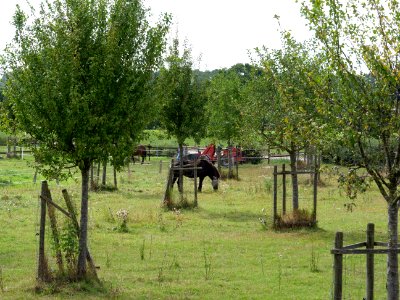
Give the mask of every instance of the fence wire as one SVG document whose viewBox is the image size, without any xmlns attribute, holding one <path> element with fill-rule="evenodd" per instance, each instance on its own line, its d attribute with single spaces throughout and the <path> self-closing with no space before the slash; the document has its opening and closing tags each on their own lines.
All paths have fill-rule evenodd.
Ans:
<svg viewBox="0 0 400 300">
<path fill-rule="evenodd" d="M 366 255 L 343 255 L 343 300 L 357 300 L 366 298 Z M 378 254 L 374 256 L 375 263 L 374 264 L 374 299 L 380 300 L 381 299 L 386 299 L 386 254 Z"/>
</svg>

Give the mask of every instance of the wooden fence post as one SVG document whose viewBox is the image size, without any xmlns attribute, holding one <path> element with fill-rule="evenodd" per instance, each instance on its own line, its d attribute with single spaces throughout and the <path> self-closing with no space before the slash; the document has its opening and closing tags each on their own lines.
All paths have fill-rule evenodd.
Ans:
<svg viewBox="0 0 400 300">
<path fill-rule="evenodd" d="M 334 300 L 341 300 L 342 298 L 342 284 L 343 262 L 343 254 L 339 253 L 335 253 L 334 256 Z M 336 232 L 335 241 L 335 250 L 340 250 L 343 246 L 343 233 L 341 232 Z"/>
<path fill-rule="evenodd" d="M 235 156 L 236 160 L 236 180 L 239 180 L 239 168 L 238 153 L 238 148 L 236 148 L 236 158 Z"/>
<path fill-rule="evenodd" d="M 197 191 L 197 164 L 198 160 L 196 158 L 194 166 L 194 171 L 193 169 L 194 173 L 194 207 L 197 207 L 198 206 Z"/>
<path fill-rule="evenodd" d="M 313 212 L 312 214 L 314 226 L 316 224 L 317 220 L 317 197 L 318 179 L 318 166 L 319 165 L 315 164 L 315 169 L 313 181 Z"/>
<path fill-rule="evenodd" d="M 46 281 L 48 279 L 47 276 L 48 275 L 47 264 L 45 260 L 45 234 L 46 212 L 46 202 L 42 197 L 41 199 L 40 221 L 39 240 L 39 249 L 38 264 L 38 268 L 37 279 L 42 281 Z M 47 181 L 42 181 L 41 190 L 41 196 L 46 196 L 45 192 L 48 188 Z"/>
<path fill-rule="evenodd" d="M 36 168 L 35 171 L 33 178 L 33 183 L 36 184 L 37 178 L 37 174 L 38 172 Z"/>
<path fill-rule="evenodd" d="M 274 182 L 273 199 L 273 223 L 274 227 L 276 226 L 277 212 L 277 166 L 274 166 L 274 172 L 273 174 L 274 178 Z"/>
<path fill-rule="evenodd" d="M 283 164 L 282 167 L 282 190 L 283 188 L 282 195 L 282 214 L 285 215 L 286 213 L 286 177 L 285 168 L 285 164 Z"/>
<path fill-rule="evenodd" d="M 374 254 L 372 253 L 367 253 L 366 258 L 366 275 L 367 279 L 366 286 L 366 300 L 373 300 L 374 292 Z M 367 232 L 366 249 L 373 249 L 374 247 L 374 224 L 370 223 L 367 226 Z"/>
</svg>

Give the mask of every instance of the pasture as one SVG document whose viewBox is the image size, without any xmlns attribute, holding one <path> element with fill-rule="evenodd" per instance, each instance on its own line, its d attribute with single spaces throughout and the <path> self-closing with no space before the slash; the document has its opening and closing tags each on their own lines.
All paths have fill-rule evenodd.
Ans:
<svg viewBox="0 0 400 300">
<path fill-rule="evenodd" d="M 161 208 L 161 201 L 164 194 L 168 163 L 166 157 L 160 174 L 160 158 L 152 158 L 150 163 L 131 165 L 131 177 L 126 168 L 117 174 L 118 191 L 89 192 L 89 249 L 97 266 L 102 285 L 75 283 L 68 285 L 52 284 L 39 291 L 35 291 L 36 259 L 38 251 L 38 236 L 40 181 L 33 185 L 33 170 L 28 167 L 25 161 L 0 159 L 0 299 L 239 299 L 331 299 L 332 285 L 332 257 L 330 253 L 336 231 L 344 231 L 344 244 L 356 243 L 365 240 L 365 230 L 368 222 L 376 223 L 376 240 L 386 241 L 386 205 L 374 187 L 356 201 L 356 207 L 350 212 L 345 205 L 350 202 L 337 187 L 336 176 L 327 171 L 322 174 L 323 185 L 318 189 L 318 228 L 311 229 L 275 231 L 270 228 L 272 211 L 272 166 L 265 163 L 258 165 L 245 164 L 240 166 L 239 181 L 233 179 L 220 181 L 218 192 L 213 192 L 209 178 L 204 179 L 203 192 L 198 195 L 199 208 L 189 210 L 169 211 Z M 360 299 L 364 296 L 365 260 L 363 256 L 347 256 L 344 261 L 344 299 Z M 49 182 L 53 200 L 63 205 L 61 190 L 66 188 L 76 203 L 80 203 L 80 176 L 76 173 L 76 178 L 59 184 Z M 376 299 L 385 299 L 385 257 L 376 255 Z M 308 176 L 300 176 L 300 208 L 309 208 L 312 204 L 312 186 L 308 184 Z M 116 213 L 120 210 L 128 210 L 128 233 L 117 230 L 120 221 Z M 185 196 L 189 202 L 193 200 L 193 181 L 185 178 L 184 184 Z M 46 249 L 50 265 L 55 268 L 50 244 L 46 243 Z M 175 185 L 173 197 L 178 201 L 179 195 Z M 113 183 L 111 168 L 107 182 Z M 260 218 L 266 219 L 267 228 L 262 225 Z"/>
</svg>

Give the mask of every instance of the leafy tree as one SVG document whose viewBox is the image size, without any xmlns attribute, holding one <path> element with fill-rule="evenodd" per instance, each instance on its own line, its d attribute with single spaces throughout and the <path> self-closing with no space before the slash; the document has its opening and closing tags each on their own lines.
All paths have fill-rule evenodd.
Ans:
<svg viewBox="0 0 400 300">
<path fill-rule="evenodd" d="M 200 82 L 206 82 L 212 79 L 220 70 L 219 69 L 215 69 L 211 71 L 206 70 L 206 71 L 195 70 L 193 71 L 195 75 Z"/>
<path fill-rule="evenodd" d="M 228 147 L 230 150 L 234 141 L 240 141 L 241 131 L 242 126 L 241 109 L 242 100 L 241 93 L 242 83 L 241 78 L 242 74 L 234 69 L 230 69 L 228 70 L 221 70 L 218 74 L 213 77 L 208 86 L 207 91 L 209 99 L 207 107 L 207 113 L 209 117 L 208 134 L 216 139 L 228 141 Z M 232 161 L 230 157 L 228 159 L 229 172 L 228 177 L 233 177 Z"/>
<path fill-rule="evenodd" d="M 43 173 L 49 177 L 60 176 L 62 170 L 77 166 L 81 172 L 82 188 L 79 251 L 77 274 L 78 278 L 86 278 L 86 262 L 88 211 L 88 187 L 89 169 L 93 160 L 102 160 L 111 154 L 114 166 L 122 166 L 124 158 L 131 150 L 138 135 L 146 125 L 149 108 L 152 104 L 148 96 L 149 84 L 154 68 L 161 62 L 161 54 L 164 48 L 164 37 L 168 29 L 169 17 L 165 16 L 154 28 L 147 22 L 148 10 L 144 8 L 141 1 L 109 0 L 55 0 L 43 3 L 33 22 L 27 22 L 27 17 L 18 6 L 14 18 L 14 23 L 16 30 L 13 46 L 8 47 L 4 58 L 9 75 L 5 92 L 12 103 L 15 114 L 21 129 L 40 142 L 40 147 L 35 152 L 35 157 L 41 164 Z"/>
<path fill-rule="evenodd" d="M 180 157 L 183 158 L 183 146 L 187 138 L 192 137 L 199 143 L 200 139 L 205 135 L 206 120 L 204 107 L 206 103 L 207 99 L 204 92 L 204 87 L 196 77 L 192 69 L 193 63 L 190 49 L 185 46 L 181 56 L 179 49 L 179 40 L 175 38 L 169 50 L 168 56 L 166 59 L 166 64 L 161 70 L 157 80 L 158 92 L 157 94 L 162 104 L 160 118 L 168 134 L 176 138 L 179 146 Z M 182 172 L 180 172 L 180 185 L 179 189 L 182 193 Z M 180 162 L 182 166 L 182 158 Z"/>
<path fill-rule="evenodd" d="M 309 21 L 327 57 L 327 62 L 334 73 L 336 78 L 332 87 L 331 100 L 325 111 L 336 117 L 335 122 L 338 137 L 344 145 L 361 157 L 358 166 L 365 169 L 373 180 L 387 203 L 389 247 L 387 270 L 387 299 L 399 299 L 398 260 L 397 250 L 398 236 L 398 221 L 400 170 L 400 80 L 399 72 L 400 24 L 399 14 L 400 4 L 397 0 L 375 0 L 367 1 L 349 0 L 345 2 L 336 0 L 329 1 L 303 1 L 302 12 Z M 374 151 L 368 151 L 371 142 L 380 144 Z"/>
<path fill-rule="evenodd" d="M 261 135 L 268 146 L 288 152 L 290 159 L 292 186 L 292 199 L 294 211 L 299 208 L 298 194 L 297 163 L 297 155 L 300 150 L 317 143 L 321 130 L 321 122 L 317 108 L 318 108 L 320 99 L 313 89 L 313 82 L 308 78 L 317 76 L 320 71 L 317 56 L 310 56 L 308 43 L 297 43 L 288 32 L 283 32 L 283 49 L 277 50 L 271 50 L 266 48 L 258 49 L 259 58 L 259 67 L 263 72 L 257 71 L 253 76 L 253 80 L 247 85 L 246 90 L 248 105 L 243 106 L 247 122 L 245 127 L 249 129 L 249 135 Z"/>
</svg>

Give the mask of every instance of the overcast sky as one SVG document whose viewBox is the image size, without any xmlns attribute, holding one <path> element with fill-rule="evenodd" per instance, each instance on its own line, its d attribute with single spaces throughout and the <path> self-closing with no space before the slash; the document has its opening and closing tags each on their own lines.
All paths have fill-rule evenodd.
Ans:
<svg viewBox="0 0 400 300">
<path fill-rule="evenodd" d="M 293 0 L 158 0 L 144 0 L 145 5 L 150 8 L 155 20 L 164 11 L 172 14 L 174 23 L 171 29 L 171 38 L 177 32 L 181 40 L 187 39 L 191 47 L 194 60 L 201 56 L 200 64 L 196 66 L 203 70 L 212 70 L 218 68 L 229 67 L 237 63 L 245 63 L 250 61 L 248 51 L 264 45 L 269 48 L 280 48 L 280 42 L 279 29 L 277 20 L 273 18 L 275 14 L 280 16 L 281 27 L 292 32 L 299 42 L 311 36 L 306 29 L 305 22 L 300 15 L 299 5 Z M 12 39 L 14 31 L 11 21 L 17 3 L 27 10 L 26 0 L 5 0 L 1 2 L 0 17 L 0 49 L 4 49 L 6 43 Z M 40 0 L 31 0 L 32 5 L 37 6 Z"/>
</svg>

